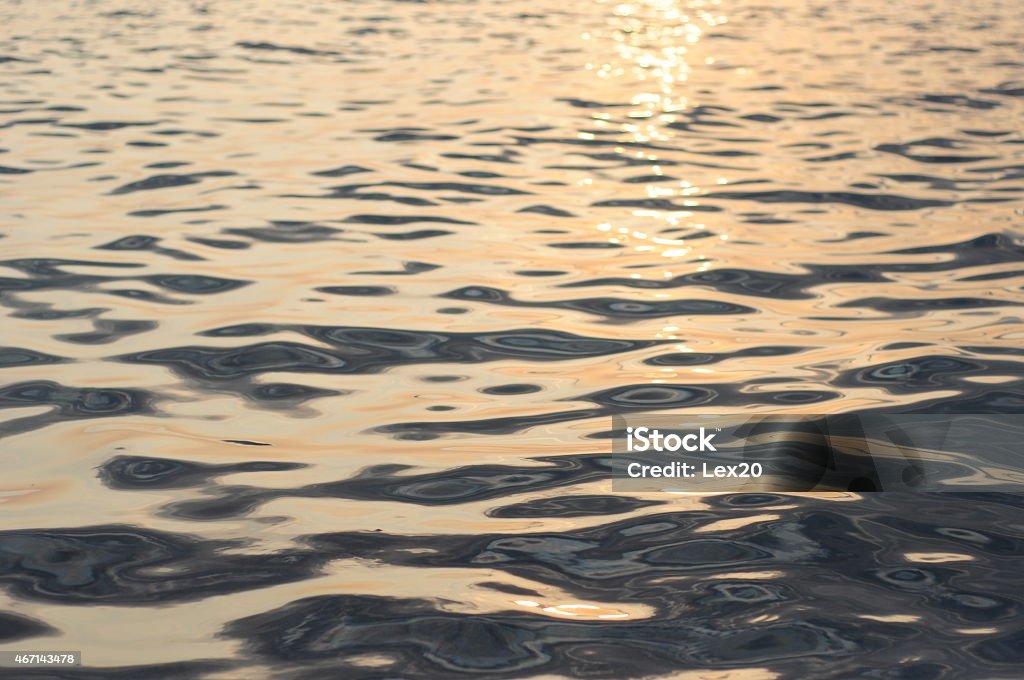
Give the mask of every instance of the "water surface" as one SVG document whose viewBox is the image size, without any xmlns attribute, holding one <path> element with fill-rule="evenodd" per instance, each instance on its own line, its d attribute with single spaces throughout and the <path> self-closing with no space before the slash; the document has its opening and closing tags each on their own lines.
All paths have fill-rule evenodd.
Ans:
<svg viewBox="0 0 1024 680">
<path fill-rule="evenodd" d="M 1015 414 L 1024 408 L 1021 313 L 1024 266 L 1024 52 L 1017 1 L 857 2 L 660 0 L 557 2 L 547 0 L 152 3 L 98 0 L 92 2 L 0 4 L 0 300 L 4 315 L 0 341 L 0 649 L 81 649 L 86 666 L 61 678 L 257 678 L 1019 678 L 1024 661 L 1020 561 L 1024 549 L 1023 500 L 1012 494 L 613 494 L 605 432 L 613 414 L 685 409 L 715 413 L 838 413 L 867 409 Z"/>
</svg>

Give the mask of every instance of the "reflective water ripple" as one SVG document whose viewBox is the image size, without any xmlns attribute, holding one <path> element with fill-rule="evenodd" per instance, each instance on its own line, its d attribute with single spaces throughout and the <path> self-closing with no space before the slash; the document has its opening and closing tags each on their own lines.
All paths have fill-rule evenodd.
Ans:
<svg viewBox="0 0 1024 680">
<path fill-rule="evenodd" d="M 1021 497 L 1017 494 L 627 494 L 611 490 L 610 416 L 654 412 L 1015 414 L 1024 411 L 1021 333 L 1024 269 L 1024 92 L 1017 3 L 1001 1 L 826 4 L 792 0 L 746 5 L 716 0 L 421 2 L 94 3 L 0 5 L 0 181 L 5 193 L 0 228 L 0 453 L 5 463 L 0 490 L 0 649 L 82 649 L 86 665 L 69 671 L 18 670 L 24 678 L 620 678 L 700 676 L 727 678 L 1019 678 L 1022 664 Z M 943 469 L 969 477 L 970 461 L 948 459 Z"/>
</svg>

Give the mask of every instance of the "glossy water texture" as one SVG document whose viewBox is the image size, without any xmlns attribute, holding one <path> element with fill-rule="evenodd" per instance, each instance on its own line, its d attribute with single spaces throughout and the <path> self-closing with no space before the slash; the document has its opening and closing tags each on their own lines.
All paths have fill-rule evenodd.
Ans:
<svg viewBox="0 0 1024 680">
<path fill-rule="evenodd" d="M 0 347 L 0 649 L 81 649 L 86 666 L 75 672 L 0 671 L 3 677 L 160 678 L 855 678 L 1020 678 L 1024 664 L 1024 500 L 1013 494 L 668 495 L 612 493 L 609 477 L 609 415 L 642 412 L 834 413 L 864 410 L 1012 413 L 1024 410 L 1024 239 L 1024 48 L 1018 0 L 855 0 L 416 1 L 19 2 L 0 2 Z"/>
</svg>

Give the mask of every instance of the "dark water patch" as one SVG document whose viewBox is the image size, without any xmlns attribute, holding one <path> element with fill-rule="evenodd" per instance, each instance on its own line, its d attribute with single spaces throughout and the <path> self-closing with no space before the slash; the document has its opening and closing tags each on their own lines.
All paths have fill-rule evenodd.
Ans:
<svg viewBox="0 0 1024 680">
<path fill-rule="evenodd" d="M 330 347 L 316 347 L 293 342 L 266 342 L 239 347 L 191 346 L 151 350 L 120 356 L 116 360 L 128 363 L 163 365 L 187 377 L 206 380 L 222 381 L 257 375 L 266 372 L 296 372 L 352 374 L 371 373 L 398 366 L 437 363 L 478 363 L 501 360 L 557 361 L 610 355 L 642 349 L 669 341 L 635 341 L 595 338 L 554 331 L 541 331 L 524 329 L 485 333 L 448 333 L 353 327 L 246 324 L 207 331 L 201 334 L 210 337 L 249 337 L 284 331 L 301 333 Z"/>
<path fill-rule="evenodd" d="M 955 143 L 944 144 L 934 141 L 930 143 L 920 142 L 909 144 L 884 144 L 876 146 L 874 150 L 901 156 L 915 162 L 930 164 L 955 164 L 974 163 L 987 160 L 992 160 L 995 156 L 985 155 L 941 154 L 931 154 L 915 153 L 914 148 L 921 146 L 927 146 L 956 149 Z"/>
<path fill-rule="evenodd" d="M 31 529 L 0 532 L 0 582 L 16 597 L 65 605 L 138 605 L 199 600 L 213 596 L 246 591 L 307 579 L 316 575 L 323 560 L 309 551 L 245 554 L 230 551 L 241 547 L 238 543 L 206 540 L 192 536 L 129 526 L 109 525 L 64 529 Z"/>
<path fill-rule="evenodd" d="M 766 507 L 789 504 L 790 500 L 789 496 L 766 493 L 739 493 L 735 494 L 716 495 L 705 500 L 713 507 L 733 508 L 731 507 L 750 508 Z"/>
<path fill-rule="evenodd" d="M 571 212 L 547 205 L 533 205 L 519 210 L 516 212 L 523 213 L 530 213 L 543 215 L 553 217 L 574 217 L 575 215 Z"/>
<path fill-rule="evenodd" d="M 0 612 L 0 643 L 8 643 L 31 638 L 56 635 L 58 631 L 54 628 L 36 619 L 30 617 L 8 612 Z"/>
<path fill-rule="evenodd" d="M 879 174 L 878 176 L 898 182 L 905 183 L 922 184 L 933 190 L 955 191 L 970 189 L 972 184 L 980 183 L 980 180 L 966 180 L 958 181 L 946 178 L 936 177 L 928 175 L 910 174 Z"/>
<path fill-rule="evenodd" d="M 140 389 L 118 388 L 79 388 L 63 385 L 53 381 L 39 380 L 12 384 L 0 387 L 0 409 L 46 406 L 54 407 L 49 413 L 10 420 L 0 424 L 0 436 L 7 436 L 36 429 L 55 422 L 84 419 L 100 418 L 152 413 L 156 397 L 151 393 Z"/>
<path fill-rule="evenodd" d="M 1000 636 L 994 639 L 982 641 L 971 645 L 971 651 L 987 661 L 1000 664 L 1017 664 L 1024 663 L 1024 652 L 1020 651 L 1024 648 L 1024 630 Z"/>
<path fill-rule="evenodd" d="M 165 162 L 158 162 L 150 163 L 144 166 L 146 169 L 167 169 L 184 166 L 193 164 L 189 161 L 167 161 Z"/>
<path fill-rule="evenodd" d="M 421 240 L 443 236 L 450 235 L 454 232 L 434 229 L 434 230 L 425 229 L 399 233 L 374 233 L 373 235 L 384 240 L 403 241 Z"/>
<path fill-rule="evenodd" d="M 964 129 L 959 132 L 972 136 L 985 138 L 1002 137 L 1012 134 L 1012 132 L 1008 130 L 988 130 Z"/>
<path fill-rule="evenodd" d="M 896 350 L 907 349 L 930 346 L 932 343 L 908 342 L 896 342 L 887 344 L 881 347 L 882 350 Z"/>
<path fill-rule="evenodd" d="M 669 316 L 750 314 L 758 311 L 753 308 L 721 301 L 697 299 L 659 301 L 644 301 L 613 298 L 592 298 L 538 302 L 528 302 L 513 299 L 508 292 L 500 289 L 480 286 L 469 286 L 440 295 L 441 298 L 488 303 L 514 307 L 565 309 L 603 316 L 611 320 L 622 321 L 636 319 L 649 319 Z"/>
<path fill-rule="evenodd" d="M 597 404 L 595 408 L 555 411 L 537 415 L 515 416 L 459 421 L 431 421 L 394 423 L 377 427 L 374 431 L 406 440 L 428 440 L 451 434 L 496 435 L 515 434 L 532 428 L 576 421 L 601 418 L 626 413 L 739 403 L 792 406 L 797 405 L 807 406 L 840 398 L 842 393 L 828 390 L 790 389 L 773 392 L 759 391 L 752 393 L 745 391 L 745 387 L 758 386 L 757 380 L 745 385 L 717 385 L 713 388 L 672 384 L 630 385 L 564 399 L 560 401 L 585 401 Z M 793 380 L 778 379 L 787 383 Z"/>
<path fill-rule="evenodd" d="M 630 106 L 629 104 L 621 103 L 605 103 L 569 97 L 571 98 L 559 98 L 558 101 L 562 101 L 574 107 L 588 109 L 600 109 L 622 107 Z"/>
<path fill-rule="evenodd" d="M 191 302 L 165 296 L 139 289 L 112 289 L 107 292 L 111 295 L 136 300 L 140 300 L 154 304 L 177 305 L 184 305 L 191 304 Z"/>
<path fill-rule="evenodd" d="M 534 590 L 513 585 L 496 582 L 484 582 L 475 584 L 478 587 L 514 595 L 520 595 L 534 597 L 540 597 L 540 593 Z"/>
<path fill-rule="evenodd" d="M 461 176 L 482 179 L 492 179 L 506 177 L 506 175 L 488 171 L 464 171 L 457 173 Z"/>
<path fill-rule="evenodd" d="M 576 281 L 560 284 L 561 288 L 570 288 L 604 286 L 619 286 L 628 288 L 657 290 L 693 286 L 709 288 L 731 294 L 790 299 L 806 299 L 812 297 L 806 290 L 811 287 L 824 282 L 823 277 L 738 269 L 712 269 L 707 271 L 679 275 L 672 278 L 644 279 L 621 277 L 609 277 Z"/>
<path fill-rule="evenodd" d="M 836 386 L 873 385 L 897 393 L 914 393 L 953 387 L 969 388 L 971 384 L 968 380 L 971 376 L 986 375 L 1017 375 L 1021 369 L 1020 362 L 972 359 L 939 355 L 924 355 L 916 357 L 894 361 L 845 372 L 833 380 Z M 975 389 L 985 389 L 983 385 L 974 384 Z"/>
<path fill-rule="evenodd" d="M 1016 301 L 985 298 L 961 297 L 939 298 L 906 299 L 875 297 L 871 297 L 841 303 L 835 306 L 842 308 L 867 308 L 882 312 L 887 312 L 896 314 L 968 309 L 986 309 L 1002 307 L 1016 307 L 1024 304 Z"/>
<path fill-rule="evenodd" d="M 408 354 L 407 358 L 426 357 L 424 350 L 430 348 L 437 352 L 446 354 L 447 362 L 454 363 L 474 359 L 529 357 L 540 359 L 584 358 L 631 351 L 670 342 L 666 340 L 624 340 L 589 337 L 558 331 L 523 329 L 478 333 L 446 333 L 423 331 L 409 331 L 383 328 L 309 325 L 245 324 L 214 329 L 200 334 L 211 337 L 243 337 L 261 335 L 284 330 L 298 332 L 342 350 L 349 348 L 352 356 L 365 356 L 370 349 L 387 350 L 394 353 Z"/>
<path fill-rule="evenodd" d="M 343 230 L 310 222 L 296 221 L 274 220 L 269 227 L 233 228 L 225 229 L 223 233 L 269 243 L 313 243 L 333 240 Z"/>
<path fill-rule="evenodd" d="M 329 294 L 350 296 L 369 297 L 377 297 L 397 294 L 396 288 L 387 286 L 333 286 L 319 287 L 314 290 Z"/>
<path fill-rule="evenodd" d="M 337 556 L 372 558 L 391 564 L 410 566 L 496 568 L 561 587 L 580 596 L 600 599 L 605 589 L 620 589 L 624 601 L 659 602 L 657 609 L 672 605 L 673 580 L 665 577 L 692 572 L 694 583 L 704 579 L 699 575 L 733 567 L 798 569 L 794 560 L 801 559 L 824 570 L 841 570 L 846 559 L 866 566 L 874 563 L 870 555 L 857 552 L 880 538 L 851 526 L 861 514 L 875 519 L 878 505 L 911 506 L 914 498 L 874 503 L 848 517 L 816 501 L 787 497 L 787 504 L 801 506 L 802 512 L 703 536 L 699 528 L 717 522 L 721 516 L 717 510 L 675 511 L 629 518 L 603 525 L 552 532 L 514 534 L 415 536 L 362 533 L 323 534 L 307 537 L 308 544 Z M 945 541 L 936 530 L 971 520 L 969 516 L 923 519 L 914 531 L 937 546 Z M 908 587 L 882 579 L 866 569 L 850 581 L 851 587 L 871 591 L 881 589 L 899 592 Z M 916 569 L 932 572 L 941 583 L 956 588 L 956 573 L 971 566 L 945 564 Z M 778 503 L 779 497 L 769 494 L 753 495 L 760 501 L 745 510 L 755 517 L 765 501 Z M 743 513 L 745 509 L 730 502 L 742 496 L 732 495 L 714 502 L 730 503 L 729 512 Z M 999 506 L 979 509 L 979 513 L 994 518 L 1007 511 Z M 977 548 L 961 542 L 957 549 L 981 556 Z M 898 535 L 890 529 L 883 534 L 890 542 Z M 433 539 L 433 550 L 418 551 L 414 548 L 430 546 Z M 998 530 L 990 535 L 996 538 L 1007 534 Z M 903 513 L 892 518 L 920 515 Z M 984 590 L 992 591 L 996 586 L 990 583 Z M 907 532 L 911 527 L 902 526 L 899 533 Z M 944 599 L 932 603 L 945 606 Z"/>
<path fill-rule="evenodd" d="M 588 600 L 644 603 L 654 611 L 652 617 L 612 623 L 594 622 L 594 634 L 616 631 L 622 644 L 650 645 L 665 639 L 679 652 L 681 640 L 703 662 L 774 661 L 772 668 L 787 678 L 806 677 L 810 667 L 818 677 L 859 677 L 864 669 L 864 654 L 870 651 L 897 658 L 907 644 L 956 666 L 976 668 L 996 660 L 987 670 L 1000 676 L 1010 671 L 1014 658 L 980 658 L 925 631 L 983 623 L 993 629 L 984 639 L 1004 640 L 1022 606 L 1020 598 L 1005 589 L 1015 576 L 1008 562 L 991 558 L 1020 552 L 1020 544 L 1006 522 L 1012 515 L 1011 507 L 997 499 L 969 508 L 940 494 L 899 498 L 877 497 L 840 511 L 823 501 L 765 494 L 733 494 L 708 499 L 715 508 L 643 515 L 595 527 L 519 534 L 403 536 L 363 532 L 316 535 L 305 540 L 316 549 L 339 557 L 360 558 L 403 567 L 501 570 L 518 578 L 551 585 Z M 954 550 L 969 559 L 939 564 L 908 562 L 904 557 L 908 540 L 925 552 L 950 552 L 948 536 L 961 536 Z M 831 648 L 777 637 L 778 631 L 808 623 L 826 632 L 825 639 L 846 641 Z M 759 517 L 759 521 L 706 534 L 702 528 L 717 524 L 723 512 Z M 871 620 L 888 612 L 922 612 L 912 625 L 885 624 Z M 794 507 L 781 516 L 762 515 L 764 506 L 782 503 Z M 770 613 L 778 626 L 749 626 L 749 618 Z M 746 579 L 741 571 L 776 572 L 775 577 Z M 999 527 L 979 533 L 973 526 Z M 878 569 L 878 554 L 889 566 Z M 922 503 L 933 511 L 921 514 Z M 835 672 L 822 676 L 823 666 Z"/>
<path fill-rule="evenodd" d="M 756 122 L 772 123 L 781 121 L 783 118 L 774 115 L 761 113 L 755 113 L 741 116 L 740 119 Z"/>
<path fill-rule="evenodd" d="M 995 272 L 984 274 L 980 274 L 971 276 L 961 277 L 957 279 L 959 281 L 970 282 L 999 280 L 1009 278 L 1015 278 L 1019 276 L 1024 276 L 1024 270 L 1013 270 L 1015 271 Z"/>
<path fill-rule="evenodd" d="M 431 601 L 362 596 L 321 596 L 291 603 L 273 611 L 232 622 L 226 628 L 224 635 L 244 640 L 249 654 L 265 660 L 294 664 L 299 660 L 306 677 L 333 669 L 351 677 L 369 677 L 365 670 L 346 662 L 346 658 L 366 654 L 381 655 L 390 661 L 384 666 L 393 666 L 413 675 L 446 678 L 468 674 L 501 677 L 527 670 L 540 671 L 549 657 L 532 643 L 540 638 L 538 632 L 502 619 L 500 614 L 477 617 L 445 614 Z"/>
<path fill-rule="evenodd" d="M 447 153 L 441 154 L 442 157 L 460 160 L 471 160 L 487 162 L 508 163 L 518 163 L 519 161 L 515 160 L 515 156 L 521 155 L 516 150 L 505 150 L 498 154 L 477 154 L 455 153 Z"/>
<path fill-rule="evenodd" d="M 683 149 L 669 145 L 646 142 L 628 141 L 611 137 L 613 133 L 609 130 L 607 138 L 553 137 L 538 137 L 516 136 L 515 141 L 517 145 L 526 147 L 537 145 L 557 144 L 572 147 L 601 148 L 621 148 L 659 153 L 664 152 L 681 152 L 701 157 L 724 158 L 749 158 L 758 156 L 758 152 L 739 149 L 701 150 L 695 148 Z M 714 163 L 698 163 L 690 162 L 690 164 L 702 167 L 710 167 L 722 169 L 743 169 Z M 665 127 L 677 129 L 686 129 L 683 124 L 669 124 Z M 572 166 L 546 166 L 551 169 L 570 169 Z M 737 140 L 741 142 L 748 142 L 752 140 Z"/>
<path fill-rule="evenodd" d="M 1015 415 L 1024 412 L 1024 394 L 1021 390 L 1020 380 L 1013 382 L 1010 386 L 1004 385 L 976 386 L 969 394 L 942 397 L 924 398 L 910 406 L 900 407 L 898 412 L 912 414 L 1011 414 Z"/>
<path fill-rule="evenodd" d="M 847 242 L 869 238 L 883 236 L 886 235 L 880 232 L 866 231 L 855 231 L 839 239 L 822 240 L 823 243 L 838 243 Z"/>
<path fill-rule="evenodd" d="M 131 127 L 145 127 L 159 124 L 159 121 L 139 121 L 135 122 L 127 121 L 95 121 L 97 122 L 77 123 L 59 123 L 59 127 L 63 127 L 94 131 L 108 131 L 121 129 Z"/>
<path fill-rule="evenodd" d="M 369 184 L 356 184 L 331 187 L 336 192 L 355 192 L 360 189 L 381 186 L 393 186 L 407 189 L 436 192 L 450 191 L 475 195 L 501 196 L 518 195 L 527 195 L 529 192 L 499 185 L 453 182 L 406 182 L 392 181 Z"/>
<path fill-rule="evenodd" d="M 795 346 L 762 346 L 743 349 L 733 352 L 712 353 L 698 352 L 683 352 L 658 355 L 645 360 L 645 364 L 656 366 L 693 366 L 714 364 L 736 358 L 753 357 L 767 357 L 788 356 L 805 351 L 810 348 Z"/>
<path fill-rule="evenodd" d="M 830 154 L 822 156 L 807 158 L 803 158 L 804 162 L 815 163 L 829 163 L 850 160 L 860 157 L 860 154 L 856 152 L 840 152 L 842 153 Z"/>
<path fill-rule="evenodd" d="M 979 90 L 983 93 L 1014 97 L 1024 97 L 1024 83 L 1011 81 L 1002 83 L 993 88 L 986 88 Z"/>
<path fill-rule="evenodd" d="M 116 456 L 99 467 L 98 477 L 110 488 L 121 490 L 188 488 L 203 485 L 215 478 L 228 474 L 269 471 L 274 472 L 294 470 L 309 467 L 301 463 L 258 461 L 216 465 L 161 458 L 134 456 Z"/>
<path fill-rule="evenodd" d="M 647 175 L 643 175 L 635 176 L 623 179 L 622 182 L 628 184 L 650 184 L 662 182 L 677 182 L 679 178 L 668 175 L 652 174 Z"/>
<path fill-rule="evenodd" d="M 1024 348 L 1016 347 L 986 346 L 968 345 L 958 346 L 958 349 L 975 354 L 1008 355 L 1024 356 Z"/>
<path fill-rule="evenodd" d="M 954 269 L 975 266 L 983 266 L 1006 263 L 1017 263 L 1024 257 L 1024 245 L 1019 238 L 1003 233 L 990 233 L 965 241 L 948 244 L 929 245 L 888 251 L 888 254 L 915 255 L 926 255 L 941 254 L 953 256 L 953 261 L 945 264 L 946 269 Z"/>
<path fill-rule="evenodd" d="M 0 347 L 0 369 L 5 368 L 63 363 L 72 361 L 69 359 L 48 354 L 25 348 L 13 347 Z"/>
<path fill-rule="evenodd" d="M 369 467 L 350 479 L 313 484 L 291 489 L 276 489 L 247 486 L 225 486 L 210 490 L 210 498 L 175 502 L 164 508 L 161 514 L 179 519 L 200 520 L 221 520 L 247 515 L 268 502 L 283 498 L 330 498 L 369 501 L 388 501 L 427 506 L 438 506 L 470 503 L 517 494 L 537 492 L 610 478 L 609 456 L 597 454 L 533 458 L 522 465 L 472 465 L 434 472 L 413 474 L 408 466 L 388 464 Z"/>
<path fill-rule="evenodd" d="M 953 201 L 914 198 L 899 195 L 879 194 L 866 194 L 851 192 L 840 192 L 784 190 L 755 192 L 733 191 L 710 192 L 701 197 L 709 199 L 753 201 L 763 203 L 800 203 L 823 204 L 836 203 L 874 210 L 895 211 L 907 211 L 935 207 L 946 207 L 954 204 Z M 686 210 L 691 208 L 679 207 L 675 210 Z"/>
<path fill-rule="evenodd" d="M 159 217 L 171 214 L 192 213 L 200 213 L 223 210 L 229 207 L 222 204 L 211 204 L 211 205 L 187 208 L 167 209 L 149 209 L 133 211 L 127 213 L 128 216 L 137 217 Z"/>
<path fill-rule="evenodd" d="M 294 415 L 299 415 L 298 407 L 306 402 L 316 399 L 351 394 L 349 390 L 337 390 L 290 383 L 275 382 L 254 384 L 241 383 L 229 392 L 239 392 L 249 399 L 262 407 L 283 410 L 291 410 Z"/>
<path fill-rule="evenodd" d="M 256 375 L 267 372 L 309 372 L 329 374 L 346 372 L 348 363 L 342 355 L 327 350 L 292 342 L 269 342 L 235 348 L 207 347 L 197 346 L 151 350 L 117 357 L 118 361 L 140 364 L 163 365 L 189 377 L 211 380 L 227 380 Z"/>
<path fill-rule="evenodd" d="M 412 132 L 403 130 L 399 130 L 374 137 L 374 141 L 383 142 L 406 142 L 445 141 L 449 141 L 459 139 L 458 135 L 438 134 L 433 134 L 422 132 Z"/>
<path fill-rule="evenodd" d="M 372 215 L 361 214 L 349 216 L 342 221 L 348 223 L 380 225 L 401 225 L 424 222 L 433 223 L 468 225 L 478 224 L 474 222 L 447 217 L 437 216 L 382 215 Z"/>
<path fill-rule="evenodd" d="M 187 137 L 189 136 L 201 139 L 214 138 L 221 136 L 221 133 L 217 133 L 209 131 L 199 130 L 191 130 L 174 128 L 151 131 L 150 134 L 158 135 L 166 137 Z"/>
<path fill-rule="evenodd" d="M 135 268 L 142 267 L 142 264 L 126 262 L 110 262 L 56 258 L 23 258 L 0 261 L 0 265 L 12 268 L 31 275 L 42 276 L 63 276 L 68 274 L 60 268 L 67 266 L 78 266 L 116 268 Z"/>
<path fill-rule="evenodd" d="M 192 261 L 201 261 L 206 259 L 198 255 L 177 249 L 164 247 L 159 245 L 161 239 L 157 237 L 148 235 L 132 235 L 123 237 L 102 245 L 93 247 L 99 250 L 128 251 L 147 251 L 181 260 Z"/>
<path fill-rule="evenodd" d="M 599 241 L 597 242 L 574 242 L 552 243 L 548 244 L 549 247 L 556 248 L 574 250 L 597 250 L 618 249 L 626 247 L 622 244 L 609 242 L 605 241 Z"/>
<path fill-rule="evenodd" d="M 264 41 L 238 41 L 234 44 L 242 49 L 279 52 L 286 52 L 306 56 L 324 56 L 333 57 L 344 56 L 341 52 L 317 49 L 300 46 L 282 45 Z"/>
<path fill-rule="evenodd" d="M 384 192 L 359 192 L 359 188 L 372 185 L 348 185 L 339 187 L 331 187 L 327 193 L 314 195 L 298 194 L 283 194 L 281 198 L 318 198 L 329 199 L 392 202 L 404 205 L 421 206 L 437 206 L 436 202 L 421 197 L 391 194 Z"/>
<path fill-rule="evenodd" d="M 231 171 L 210 171 L 188 174 L 168 174 L 154 175 L 145 179 L 123 185 L 109 192 L 110 195 L 120 195 L 142 191 L 191 185 L 196 184 L 209 177 L 221 177 L 237 175 L 238 173 Z"/>
<path fill-rule="evenodd" d="M 232 117 L 218 117 L 211 119 L 213 120 L 242 123 L 257 124 L 264 124 L 285 122 L 289 119 L 283 118 L 254 118 Z"/>
<path fill-rule="evenodd" d="M 611 199 L 591 203 L 592 207 L 627 208 L 676 212 L 719 212 L 723 209 L 716 206 L 697 204 L 691 205 L 692 201 L 682 204 L 676 203 L 669 199 L 652 198 L 644 199 Z"/>
<path fill-rule="evenodd" d="M 579 156 L 593 160 L 610 164 L 612 164 L 606 167 L 634 167 L 639 166 L 646 167 L 650 167 L 651 161 L 641 157 L 631 157 L 618 153 L 596 152 L 574 152 L 568 154 L 574 156 Z M 669 167 L 683 165 L 693 165 L 689 163 L 666 158 L 658 160 L 658 165 L 664 167 Z M 592 166 L 592 169 L 602 168 L 606 166 Z"/>
<path fill-rule="evenodd" d="M 373 596 L 331 595 L 302 599 L 266 613 L 231 622 L 224 631 L 227 636 L 244 639 L 248 653 L 267 661 L 300 665 L 303 677 L 325 677 L 341 663 L 347 677 L 391 677 L 384 668 L 370 674 L 345 660 L 365 654 L 379 655 L 391 661 L 386 665 L 420 677 L 455 678 L 488 676 L 506 678 L 569 672 L 570 677 L 640 678 L 710 667 L 754 666 L 795 656 L 848 656 L 862 649 L 850 638 L 851 630 L 840 633 L 813 622 L 774 623 L 762 626 L 756 634 L 729 630 L 717 632 L 677 618 L 652 623 L 557 620 L 512 610 L 473 615 L 446 611 L 441 601 Z M 878 635 L 870 643 L 872 648 L 885 646 Z"/>
<path fill-rule="evenodd" d="M 43 321 L 85 318 L 93 318 L 109 310 L 95 307 L 77 309 L 61 310 L 55 309 L 49 303 L 26 303 L 15 305 L 8 303 L 11 307 L 17 306 L 20 310 L 9 314 L 13 318 L 20 318 Z"/>
<path fill-rule="evenodd" d="M 823 390 L 797 389 L 789 389 L 783 391 L 759 393 L 753 401 L 767 404 L 788 405 L 811 405 L 840 398 L 843 394 L 835 391 Z M 751 382 L 756 385 L 757 381 Z"/>
<path fill-rule="evenodd" d="M 986 174 L 991 173 L 1002 173 L 1000 177 L 994 178 L 995 181 L 1002 181 L 1019 179 L 1024 178 L 1024 165 L 1010 165 L 1008 166 L 1002 166 L 978 168 L 972 168 L 966 169 L 967 172 L 982 173 Z"/>
<path fill-rule="evenodd" d="M 198 244 L 220 249 L 231 250 L 239 250 L 246 249 L 251 247 L 251 243 L 243 241 L 239 241 L 224 239 L 216 239 L 191 236 L 187 236 L 187 240 Z"/>
<path fill-rule="evenodd" d="M 582 517 L 621 514 L 647 507 L 662 505 L 666 501 L 644 501 L 626 496 L 576 495 L 563 497 L 541 499 L 503 506 L 488 511 L 488 516 L 499 518 Z"/>
<path fill-rule="evenodd" d="M 118 10 L 116 11 L 102 12 L 98 15 L 107 18 L 125 18 L 129 17 L 146 18 L 155 18 L 158 14 L 155 12 L 149 12 L 125 10 Z"/>
<path fill-rule="evenodd" d="M 481 388 L 480 392 L 486 394 L 504 396 L 518 395 L 534 393 L 541 391 L 542 387 L 532 384 L 507 384 Z"/>
<path fill-rule="evenodd" d="M 196 294 L 213 294 L 231 291 L 251 284 L 251 281 L 234 280 L 210 276 L 189 274 L 191 275 L 154 275 L 140 278 L 159 287 L 183 293 Z"/>
<path fill-rule="evenodd" d="M 391 435 L 400 440 L 415 441 L 426 441 L 453 434 L 486 435 L 506 435 L 515 434 L 532 428 L 584 420 L 611 414 L 599 409 L 577 409 L 579 410 L 558 411 L 537 415 L 489 418 L 461 421 L 453 421 L 405 422 L 389 424 L 375 428 L 374 432 Z"/>
<path fill-rule="evenodd" d="M 386 465 L 369 468 L 351 479 L 311 485 L 300 490 L 298 495 L 310 497 L 334 497 L 367 500 L 392 500 L 423 505 L 442 505 L 475 502 L 517 493 L 541 491 L 606 478 L 610 475 L 606 456 L 597 455 L 545 457 L 532 458 L 533 464 L 515 465 L 476 465 L 423 474 L 409 474 L 405 466 Z"/>
<path fill-rule="evenodd" d="M 707 403 L 717 395 L 713 390 L 692 386 L 663 383 L 652 385 L 630 385 L 608 389 L 580 396 L 572 399 L 587 401 L 609 408 L 626 410 L 637 409 L 645 410 L 652 409 L 662 409 Z"/>
<path fill-rule="evenodd" d="M 92 319 L 94 330 L 85 332 L 58 334 L 53 336 L 55 339 L 70 343 L 90 345 L 111 343 L 131 335 L 150 331 L 155 329 L 159 326 L 155 321 L 141 320 L 126 320 Z"/>
<path fill-rule="evenodd" d="M 707 405 L 720 400 L 727 401 L 726 397 L 712 389 L 671 384 L 628 385 L 565 399 L 561 401 L 582 401 L 594 403 L 597 408 L 589 408 L 551 412 L 539 415 L 516 416 L 465 421 L 395 423 L 376 428 L 377 432 L 396 435 L 399 439 L 431 439 L 444 435 L 456 433 L 468 433 L 480 435 L 495 435 L 512 434 L 534 427 L 609 416 L 634 411 L 643 411 L 682 408 Z M 760 400 L 771 399 L 771 395 L 759 395 Z M 732 387 L 725 387 L 727 391 L 732 392 Z"/>
<path fill-rule="evenodd" d="M 60 119 L 54 118 L 34 118 L 32 119 L 18 119 L 9 121 L 0 125 L 0 129 L 10 128 L 23 125 L 46 125 L 55 123 Z"/>
<path fill-rule="evenodd" d="M 310 175 L 326 177 L 340 177 L 367 172 L 373 172 L 370 169 L 356 165 L 344 165 L 336 168 L 325 170 L 312 172 Z"/>
</svg>

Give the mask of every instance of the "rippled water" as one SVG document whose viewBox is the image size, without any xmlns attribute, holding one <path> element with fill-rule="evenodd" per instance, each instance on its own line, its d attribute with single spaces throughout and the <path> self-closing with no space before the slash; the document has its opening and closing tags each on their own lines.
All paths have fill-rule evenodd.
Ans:
<svg viewBox="0 0 1024 680">
<path fill-rule="evenodd" d="M 1 377 L 0 649 L 81 649 L 86 667 L 58 677 L 119 678 L 830 678 L 1016 678 L 1024 674 L 1023 497 L 1009 494 L 613 494 L 609 481 L 608 415 L 670 409 L 763 413 L 873 410 L 1009 413 L 1023 410 L 1024 82 L 1019 2 L 993 0 L 880 2 L 630 0 L 441 2 L 225 0 L 217 3 L 85 2 L 0 4 Z M 0 671 L 3 677 L 44 677 L 43 671 Z"/>
</svg>

